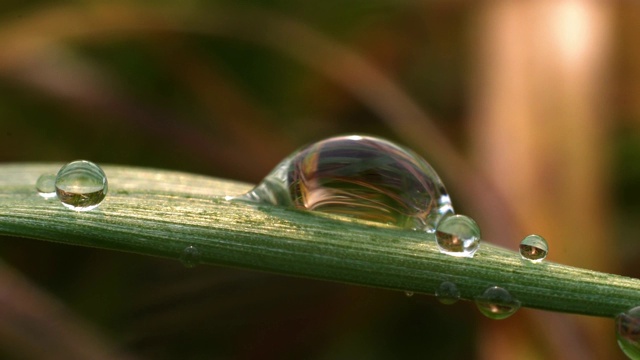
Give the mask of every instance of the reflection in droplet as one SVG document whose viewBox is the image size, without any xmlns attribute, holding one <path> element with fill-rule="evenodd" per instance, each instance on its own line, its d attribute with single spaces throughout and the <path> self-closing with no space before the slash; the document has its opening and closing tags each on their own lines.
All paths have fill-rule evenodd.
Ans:
<svg viewBox="0 0 640 360">
<path fill-rule="evenodd" d="M 73 210 L 80 211 L 87 211 L 96 208 L 104 199 L 108 190 L 108 185 L 106 176 L 102 169 L 97 165 L 89 161 L 83 160 L 77 160 L 69 163 L 63 166 L 59 171 L 56 177 L 55 184 L 57 196 L 64 206 Z"/>
<path fill-rule="evenodd" d="M 457 257 L 472 257 L 478 249 L 480 245 L 480 229 L 474 220 L 469 217 L 462 215 L 454 215 L 443 218 L 438 224 L 436 230 L 436 239 L 440 252 Z"/>
<path fill-rule="evenodd" d="M 187 246 L 183 251 L 180 257 L 180 260 L 185 267 L 190 268 L 197 266 L 200 262 L 201 255 L 199 250 L 194 246 Z"/>
<path fill-rule="evenodd" d="M 514 314 L 520 307 L 520 302 L 511 295 L 506 289 L 497 286 L 493 286 L 486 289 L 482 295 L 475 297 L 475 302 L 477 307 L 482 314 L 492 319 L 497 320 L 504 319 Z"/>
<path fill-rule="evenodd" d="M 40 175 L 36 182 L 36 189 L 39 195 L 44 198 L 47 199 L 56 197 L 56 189 L 55 185 L 56 175 L 57 174 L 48 173 Z"/>
<path fill-rule="evenodd" d="M 299 149 L 279 164 L 259 185 L 239 199 L 296 207 L 301 209 L 328 213 L 393 225 L 403 228 L 434 232 L 436 223 L 445 215 L 453 213 L 453 208 L 444 186 L 434 169 L 423 159 L 413 152 L 383 139 L 357 135 L 330 138 Z"/>
<path fill-rule="evenodd" d="M 615 319 L 616 335 L 618 344 L 624 353 L 631 359 L 640 359 L 640 305 L 617 315 Z"/>
<path fill-rule="evenodd" d="M 405 295 L 408 297 L 412 297 L 414 294 L 414 292 L 409 291 L 405 291 Z"/>
<path fill-rule="evenodd" d="M 525 237 L 521 242 L 519 246 L 519 250 L 522 258 L 530 261 L 536 263 L 543 261 L 546 257 L 548 253 L 548 245 L 545 239 L 538 235 L 533 234 Z"/>
<path fill-rule="evenodd" d="M 460 298 L 460 293 L 456 285 L 453 282 L 443 281 L 436 290 L 435 294 L 439 302 L 443 304 L 447 304 L 447 305 L 456 303 Z"/>
</svg>

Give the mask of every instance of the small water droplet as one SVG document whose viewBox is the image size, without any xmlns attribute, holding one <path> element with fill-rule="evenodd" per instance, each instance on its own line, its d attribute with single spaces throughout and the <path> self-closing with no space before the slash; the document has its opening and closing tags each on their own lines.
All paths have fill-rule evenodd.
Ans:
<svg viewBox="0 0 640 360">
<path fill-rule="evenodd" d="M 434 232 L 436 223 L 445 215 L 453 213 L 451 202 L 443 184 L 435 171 L 423 158 L 411 151 L 385 140 L 373 137 L 352 135 L 330 138 L 299 149 L 280 163 L 257 187 L 237 199 L 296 207 L 300 209 L 341 215 L 411 229 Z"/>
<path fill-rule="evenodd" d="M 475 302 L 477 307 L 482 314 L 492 319 L 497 320 L 504 319 L 514 314 L 520 307 L 520 302 L 512 296 L 506 289 L 497 286 L 493 286 L 486 289 L 483 294 L 475 298 Z"/>
<path fill-rule="evenodd" d="M 409 291 L 405 291 L 405 295 L 408 297 L 412 297 L 414 294 L 414 292 Z"/>
<path fill-rule="evenodd" d="M 440 286 L 436 289 L 435 294 L 439 302 L 443 304 L 447 304 L 447 305 L 456 303 L 460 298 L 460 293 L 455 284 L 451 282 L 445 281 L 438 285 Z"/>
<path fill-rule="evenodd" d="M 57 174 L 48 173 L 40 175 L 36 182 L 36 189 L 41 197 L 47 199 L 56 197 L 56 189 L 55 185 L 56 175 Z"/>
<path fill-rule="evenodd" d="M 469 217 L 462 215 L 454 215 L 443 218 L 438 224 L 436 230 L 436 240 L 440 251 L 446 254 L 459 257 L 472 257 L 478 249 L 480 245 L 480 229 L 474 220 Z"/>
<path fill-rule="evenodd" d="M 73 210 L 80 211 L 87 211 L 96 208 L 104 199 L 108 190 L 108 185 L 106 176 L 102 169 L 97 165 L 89 161 L 83 160 L 77 160 L 64 165 L 59 171 L 56 177 L 55 184 L 57 196 L 64 206 Z"/>
<path fill-rule="evenodd" d="M 519 246 L 520 254 L 522 258 L 530 261 L 536 263 L 543 261 L 546 257 L 548 253 L 548 245 L 545 239 L 538 235 L 533 234 L 525 237 L 521 242 Z"/>
<path fill-rule="evenodd" d="M 617 315 L 615 319 L 616 335 L 619 346 L 628 357 L 632 359 L 640 359 L 640 305 Z"/>
<path fill-rule="evenodd" d="M 200 263 L 200 259 L 201 255 L 199 250 L 194 246 L 187 246 L 183 251 L 180 257 L 180 260 L 184 266 L 188 268 L 192 268 L 196 266 Z"/>
</svg>

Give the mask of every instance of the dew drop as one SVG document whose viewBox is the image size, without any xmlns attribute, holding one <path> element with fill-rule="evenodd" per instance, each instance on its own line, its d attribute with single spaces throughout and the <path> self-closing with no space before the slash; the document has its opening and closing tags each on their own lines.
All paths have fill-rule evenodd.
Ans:
<svg viewBox="0 0 640 360">
<path fill-rule="evenodd" d="M 190 268 L 197 266 L 200 262 L 201 255 L 199 250 L 194 246 L 187 246 L 183 251 L 180 257 L 180 260 L 185 267 Z"/>
<path fill-rule="evenodd" d="M 456 285 L 453 282 L 443 281 L 436 290 L 435 294 L 439 302 L 443 304 L 447 304 L 447 305 L 456 303 L 460 298 L 460 293 Z"/>
<path fill-rule="evenodd" d="M 631 359 L 640 359 L 640 305 L 617 315 L 615 319 L 616 335 L 619 346 L 626 355 Z"/>
<path fill-rule="evenodd" d="M 64 165 L 59 171 L 55 180 L 55 187 L 57 196 L 64 206 L 76 211 L 87 211 L 96 208 L 104 199 L 107 193 L 108 187 L 106 175 L 99 166 L 89 161 L 83 160 L 77 160 Z"/>
<path fill-rule="evenodd" d="M 509 292 L 505 289 L 497 286 L 488 287 L 480 296 L 475 297 L 475 302 L 477 307 L 481 313 L 489 318 L 496 320 L 504 319 L 514 314 L 520 307 L 520 303 L 517 299 L 513 298 Z"/>
<path fill-rule="evenodd" d="M 464 215 L 453 215 L 443 218 L 438 224 L 436 230 L 436 241 L 439 248 L 440 252 L 457 257 L 472 257 L 478 249 L 480 245 L 480 229 L 474 220 Z"/>
<path fill-rule="evenodd" d="M 36 182 L 36 189 L 41 197 L 48 199 L 56 197 L 56 189 L 55 185 L 56 175 L 57 174 L 48 173 L 40 175 Z"/>
<path fill-rule="evenodd" d="M 409 291 L 405 291 L 405 295 L 408 297 L 412 297 L 414 294 L 414 292 Z"/>
<path fill-rule="evenodd" d="M 435 171 L 423 158 L 411 151 L 385 140 L 373 137 L 353 135 L 334 137 L 301 148 L 285 159 L 255 188 L 237 199 L 296 207 L 300 209 L 327 213 L 393 225 L 403 228 L 434 232 L 436 223 L 445 215 L 453 213 L 451 202 L 443 184 Z"/>
<path fill-rule="evenodd" d="M 530 261 L 536 263 L 543 261 L 546 257 L 548 253 L 548 245 L 545 239 L 538 235 L 533 234 L 525 237 L 521 242 L 519 246 L 520 254 L 522 258 Z"/>
</svg>

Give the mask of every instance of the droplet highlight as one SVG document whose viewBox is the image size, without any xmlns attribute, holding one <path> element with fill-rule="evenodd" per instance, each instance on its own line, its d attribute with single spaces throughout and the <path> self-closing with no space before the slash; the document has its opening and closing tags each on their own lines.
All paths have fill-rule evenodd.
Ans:
<svg viewBox="0 0 640 360">
<path fill-rule="evenodd" d="M 453 256 L 460 257 L 472 257 L 478 249 L 480 245 L 480 229 L 474 220 L 467 216 L 463 215 L 454 215 L 443 218 L 438 224 L 436 230 L 436 241 L 440 252 Z"/>
<path fill-rule="evenodd" d="M 409 291 L 405 291 L 405 295 L 408 297 L 410 297 L 414 296 L 414 292 Z"/>
<path fill-rule="evenodd" d="M 480 296 L 475 297 L 475 303 L 480 312 L 489 318 L 496 320 L 504 319 L 514 314 L 521 306 L 520 302 L 511 295 L 506 289 L 496 286 L 488 287 Z"/>
<path fill-rule="evenodd" d="M 450 199 L 442 182 L 435 171 L 423 158 L 411 151 L 393 143 L 376 137 L 352 135 L 329 138 L 299 149 L 280 163 L 259 185 L 238 199 L 295 207 L 299 209 L 321 212 L 398 226 L 402 228 L 434 232 L 436 223 L 445 215 L 452 214 L 453 210 Z"/>
<path fill-rule="evenodd" d="M 42 198 L 48 199 L 56 197 L 56 189 L 55 184 L 56 178 L 56 174 L 51 173 L 42 174 L 37 180 L 35 186 L 38 193 Z"/>
<path fill-rule="evenodd" d="M 92 162 L 84 160 L 77 160 L 64 165 L 59 171 L 55 180 L 56 195 L 65 207 L 77 211 L 87 211 L 96 208 L 104 199 L 108 190 L 108 184 L 106 175 L 100 167 Z"/>
<path fill-rule="evenodd" d="M 519 246 L 519 251 L 522 258 L 531 262 L 536 263 L 542 262 L 546 257 L 548 253 L 548 244 L 546 240 L 542 237 L 538 235 L 533 234 L 525 237 L 521 242 Z"/>
<path fill-rule="evenodd" d="M 452 282 L 444 281 L 438 287 L 435 292 L 436 297 L 440 303 L 448 305 L 456 303 L 460 298 L 460 293 L 456 285 Z"/>
<path fill-rule="evenodd" d="M 200 263 L 201 259 L 201 254 L 199 250 L 194 246 L 187 246 L 183 251 L 180 257 L 180 260 L 184 266 L 188 268 L 192 268 L 196 266 Z"/>
<path fill-rule="evenodd" d="M 616 335 L 618 344 L 622 351 L 631 359 L 640 359 L 640 305 L 617 315 L 615 319 Z"/>
</svg>

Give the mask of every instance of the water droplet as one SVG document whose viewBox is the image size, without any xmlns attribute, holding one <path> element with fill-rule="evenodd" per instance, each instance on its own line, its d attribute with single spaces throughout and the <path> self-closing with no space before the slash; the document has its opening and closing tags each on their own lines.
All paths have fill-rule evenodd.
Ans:
<svg viewBox="0 0 640 360">
<path fill-rule="evenodd" d="M 414 294 L 414 292 L 409 291 L 405 291 L 405 295 L 408 297 L 412 297 Z"/>
<path fill-rule="evenodd" d="M 548 245 L 545 239 L 538 235 L 533 234 L 525 237 L 521 242 L 519 246 L 520 255 L 524 259 L 536 263 L 543 261 L 546 257 L 548 253 Z"/>
<path fill-rule="evenodd" d="M 640 306 L 631 309 L 616 316 L 615 321 L 617 342 L 624 353 L 631 359 L 640 359 Z"/>
<path fill-rule="evenodd" d="M 482 314 L 492 319 L 497 320 L 504 319 L 514 314 L 520 307 L 520 303 L 517 299 L 513 298 L 509 292 L 505 289 L 497 286 L 493 286 L 486 289 L 483 294 L 475 298 L 475 302 L 477 307 Z"/>
<path fill-rule="evenodd" d="M 469 217 L 462 215 L 453 215 L 443 218 L 438 224 L 436 230 L 436 238 L 437 244 L 441 252 L 450 255 L 460 257 L 472 257 L 478 249 L 480 244 L 480 229 L 474 220 Z"/>
<path fill-rule="evenodd" d="M 192 268 L 199 264 L 201 255 L 199 250 L 194 246 L 187 246 L 183 251 L 180 257 L 180 260 L 184 266 L 188 268 Z"/>
<path fill-rule="evenodd" d="M 56 175 L 51 173 L 47 173 L 41 175 L 36 182 L 36 189 L 41 197 L 47 199 L 51 198 L 56 197 L 56 189 L 55 185 Z"/>
<path fill-rule="evenodd" d="M 434 169 L 423 159 L 413 152 L 383 139 L 367 136 L 341 136 L 324 140 L 299 149 L 283 161 L 257 186 L 239 199 L 296 207 L 300 209 L 328 213 L 430 232 L 435 231 L 435 225 L 444 215 L 453 213 L 451 202 L 443 184 Z"/>
<path fill-rule="evenodd" d="M 108 187 L 106 175 L 99 166 L 89 161 L 83 160 L 77 160 L 69 163 L 63 166 L 59 171 L 56 177 L 55 184 L 57 196 L 64 206 L 73 210 L 80 211 L 87 211 L 96 208 L 103 200 L 107 193 Z"/>
<path fill-rule="evenodd" d="M 439 302 L 443 304 L 453 304 L 457 302 L 460 298 L 460 293 L 455 284 L 451 282 L 445 281 L 438 285 L 440 286 L 436 289 L 435 294 Z"/>
</svg>

